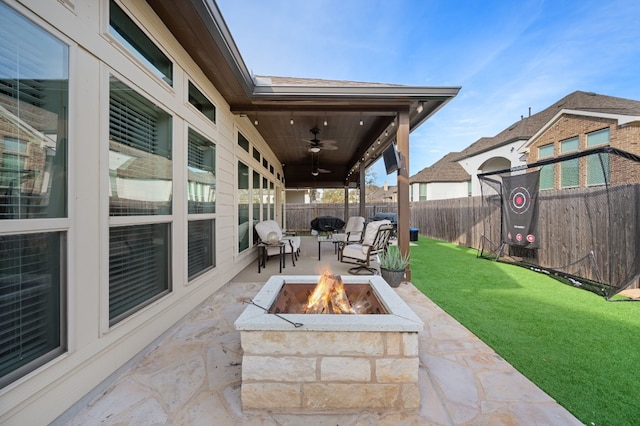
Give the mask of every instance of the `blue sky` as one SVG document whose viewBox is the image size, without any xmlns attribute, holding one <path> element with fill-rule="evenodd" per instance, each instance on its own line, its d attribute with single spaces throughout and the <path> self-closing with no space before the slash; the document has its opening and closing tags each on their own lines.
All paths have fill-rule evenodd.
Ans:
<svg viewBox="0 0 640 426">
<path fill-rule="evenodd" d="M 459 95 L 410 135 L 410 176 L 452 151 L 460 151 L 480 138 L 493 136 L 531 111 L 535 114 L 576 89 L 606 95 L 640 100 L 640 0 L 496 0 L 492 1 L 456 0 L 216 0 L 248 68 L 257 75 L 266 75 L 344 80 L 426 86 L 462 86 Z M 395 174 L 387 176 L 380 161 L 373 167 L 377 183 L 396 184 Z"/>
</svg>

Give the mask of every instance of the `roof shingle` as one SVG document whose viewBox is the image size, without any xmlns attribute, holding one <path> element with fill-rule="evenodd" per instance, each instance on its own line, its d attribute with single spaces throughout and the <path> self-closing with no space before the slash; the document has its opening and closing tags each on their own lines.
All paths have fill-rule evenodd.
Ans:
<svg viewBox="0 0 640 426">
<path fill-rule="evenodd" d="M 592 92 L 575 91 L 561 99 L 549 107 L 540 112 L 521 119 L 493 137 L 482 137 L 462 151 L 459 156 L 458 160 L 478 154 L 518 140 L 528 140 L 561 110 L 566 109 L 603 113 L 636 116 L 640 115 L 640 101 L 597 94 Z"/>
<path fill-rule="evenodd" d="M 457 161 L 461 152 L 453 152 L 446 155 L 431 166 L 425 168 L 410 178 L 410 184 L 415 183 L 446 182 L 462 182 L 470 180 L 470 176 Z"/>
</svg>

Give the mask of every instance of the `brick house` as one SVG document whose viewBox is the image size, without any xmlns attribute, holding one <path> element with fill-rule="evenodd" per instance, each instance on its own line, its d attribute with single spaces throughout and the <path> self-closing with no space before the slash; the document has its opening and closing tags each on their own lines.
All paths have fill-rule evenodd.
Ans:
<svg viewBox="0 0 640 426">
<path fill-rule="evenodd" d="M 597 94 L 590 92 L 574 91 L 540 112 L 522 118 L 492 137 L 482 137 L 458 153 L 450 153 L 433 165 L 410 178 L 412 201 L 434 198 L 427 196 L 426 187 L 440 185 L 450 189 L 441 198 L 456 198 L 463 195 L 451 189 L 451 176 L 461 176 L 460 169 L 470 175 L 470 195 L 481 196 L 478 174 L 530 164 L 537 161 L 600 146 L 609 146 L 640 155 L 640 101 Z M 547 166 L 542 172 L 541 189 L 580 187 L 603 184 L 604 180 L 602 173 L 592 172 L 597 169 L 593 163 L 590 168 L 588 162 L 600 162 L 593 156 L 572 162 Z M 620 182 L 621 176 L 626 181 L 640 182 L 640 178 L 625 169 L 624 162 L 614 158 L 606 168 L 611 170 L 611 183 Z M 424 197 L 420 195 L 419 183 L 422 182 Z M 562 167 L 566 182 L 562 183 Z"/>
<path fill-rule="evenodd" d="M 552 106 L 557 110 L 556 114 L 539 129 L 519 151 L 526 154 L 526 159 L 529 164 L 542 160 L 578 152 L 593 148 L 609 146 L 640 156 L 640 101 L 626 99 L 584 92 L 574 92 Z M 640 176 L 631 176 L 629 170 L 625 170 L 625 161 L 615 158 L 603 157 L 603 165 L 597 155 L 592 155 L 542 167 L 540 189 L 559 189 L 575 187 L 585 187 L 605 184 L 605 177 L 612 184 L 630 182 L 640 182 Z"/>
</svg>

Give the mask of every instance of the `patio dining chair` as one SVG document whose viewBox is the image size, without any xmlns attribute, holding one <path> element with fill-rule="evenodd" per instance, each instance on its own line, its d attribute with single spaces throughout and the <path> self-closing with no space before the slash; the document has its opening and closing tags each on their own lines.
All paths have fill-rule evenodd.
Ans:
<svg viewBox="0 0 640 426">
<path fill-rule="evenodd" d="M 349 269 L 349 273 L 354 275 L 367 274 L 376 274 L 377 270 L 371 266 L 371 261 L 376 260 L 379 253 L 386 251 L 393 229 L 393 225 L 387 220 L 369 222 L 366 227 L 363 238 L 361 243 L 348 244 L 343 246 L 340 253 L 340 261 L 344 263 L 350 263 L 359 265 Z"/>
<path fill-rule="evenodd" d="M 338 245 L 338 255 L 340 256 L 343 246 L 347 244 L 356 243 L 360 242 L 362 239 L 364 229 L 365 221 L 364 217 L 358 216 L 351 216 L 348 220 L 345 228 L 344 233 L 336 233 L 331 235 L 332 240 Z"/>
</svg>

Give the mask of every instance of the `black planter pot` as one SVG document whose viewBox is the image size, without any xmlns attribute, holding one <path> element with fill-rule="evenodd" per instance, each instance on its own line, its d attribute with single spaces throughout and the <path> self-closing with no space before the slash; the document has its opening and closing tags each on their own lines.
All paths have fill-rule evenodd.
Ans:
<svg viewBox="0 0 640 426">
<path fill-rule="evenodd" d="M 398 287 L 404 279 L 405 273 L 405 269 L 399 270 L 391 270 L 382 268 L 380 269 L 382 278 L 392 287 Z"/>
</svg>

